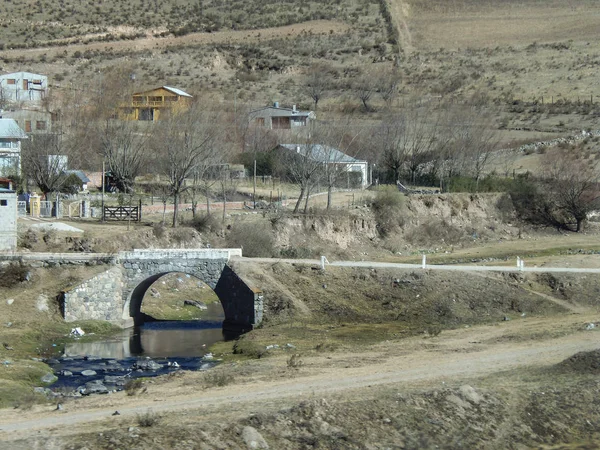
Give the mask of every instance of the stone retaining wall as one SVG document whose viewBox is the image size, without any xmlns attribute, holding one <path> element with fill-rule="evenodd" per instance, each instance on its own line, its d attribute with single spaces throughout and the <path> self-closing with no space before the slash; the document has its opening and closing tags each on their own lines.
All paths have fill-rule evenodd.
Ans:
<svg viewBox="0 0 600 450">
<path fill-rule="evenodd" d="M 65 321 L 70 322 L 83 319 L 90 320 L 103 320 L 115 323 L 120 324 L 122 319 L 123 299 L 122 301 L 123 281 L 123 273 L 120 267 L 114 267 L 86 281 L 75 288 L 63 293 L 61 305 Z"/>
</svg>

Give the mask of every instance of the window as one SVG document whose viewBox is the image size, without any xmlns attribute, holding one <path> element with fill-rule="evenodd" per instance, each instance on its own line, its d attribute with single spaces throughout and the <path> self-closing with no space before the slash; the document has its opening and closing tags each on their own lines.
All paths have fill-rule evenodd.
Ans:
<svg viewBox="0 0 600 450">
<path fill-rule="evenodd" d="M 8 206 L 8 201 L 9 200 L 4 199 L 0 200 L 0 206 Z"/>
<path fill-rule="evenodd" d="M 36 130 L 46 130 L 46 121 L 36 121 Z"/>
<path fill-rule="evenodd" d="M 40 79 L 35 79 L 37 80 L 33 80 L 32 83 L 35 85 L 40 85 L 41 87 L 42 83 L 42 80 Z"/>
<path fill-rule="evenodd" d="M 32 127 L 31 120 L 26 120 L 25 123 L 25 132 L 30 132 L 32 131 Z"/>
<path fill-rule="evenodd" d="M 10 148 L 11 146 L 11 145 L 10 141 L 0 141 L 0 148 Z"/>
<path fill-rule="evenodd" d="M 16 80 L 14 79 L 7 79 L 7 85 L 16 85 Z"/>
</svg>

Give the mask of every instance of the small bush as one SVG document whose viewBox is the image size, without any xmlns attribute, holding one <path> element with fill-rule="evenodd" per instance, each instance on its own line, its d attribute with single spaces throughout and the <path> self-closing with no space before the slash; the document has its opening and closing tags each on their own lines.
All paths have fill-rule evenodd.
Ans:
<svg viewBox="0 0 600 450">
<path fill-rule="evenodd" d="M 160 419 L 160 416 L 149 409 L 144 413 L 138 414 L 137 417 L 138 425 L 142 427 L 151 427 L 157 424 Z"/>
<path fill-rule="evenodd" d="M 290 358 L 287 361 L 287 367 L 290 368 L 296 369 L 300 368 L 303 364 L 303 362 L 299 354 L 292 354 Z"/>
<path fill-rule="evenodd" d="M 128 396 L 134 396 L 140 391 L 143 386 L 143 383 L 141 379 L 131 379 L 125 384 L 124 389 Z"/>
<path fill-rule="evenodd" d="M 166 233 L 166 226 L 161 223 L 157 223 L 153 225 L 153 232 L 154 236 L 158 239 L 160 239 L 164 237 Z"/>
<path fill-rule="evenodd" d="M 244 256 L 253 257 L 270 257 L 277 253 L 274 248 L 274 238 L 271 228 L 264 223 L 236 223 L 232 228 L 226 239 L 228 246 L 232 248 L 242 248 Z"/>
<path fill-rule="evenodd" d="M 13 287 L 17 285 L 22 282 L 27 280 L 29 276 L 29 269 L 25 266 L 19 263 L 10 263 L 9 265 L 5 266 L 0 269 L 0 287 L 9 288 Z"/>
<path fill-rule="evenodd" d="M 264 347 L 252 341 L 241 338 L 234 344 L 233 349 L 233 354 L 239 354 L 258 359 L 265 355 L 267 351 Z"/>
<path fill-rule="evenodd" d="M 209 214 L 198 214 L 193 218 L 185 224 L 193 228 L 202 233 L 206 232 L 210 232 L 215 230 L 220 229 L 220 223 L 215 215 Z"/>
<path fill-rule="evenodd" d="M 234 382 L 234 378 L 231 374 L 224 372 L 219 371 L 219 372 L 215 371 L 215 372 L 210 371 L 205 374 L 203 379 L 205 387 L 222 387 L 230 384 Z"/>
<path fill-rule="evenodd" d="M 386 186 L 379 189 L 371 206 L 376 218 L 378 229 L 382 235 L 387 235 L 403 225 L 404 221 L 403 216 L 403 210 L 405 202 L 404 195 L 400 193 L 395 186 Z"/>
<path fill-rule="evenodd" d="M 19 236 L 18 246 L 24 248 L 29 249 L 33 249 L 34 245 L 38 243 L 39 239 L 37 234 L 33 230 L 29 229 L 27 231 Z"/>
</svg>

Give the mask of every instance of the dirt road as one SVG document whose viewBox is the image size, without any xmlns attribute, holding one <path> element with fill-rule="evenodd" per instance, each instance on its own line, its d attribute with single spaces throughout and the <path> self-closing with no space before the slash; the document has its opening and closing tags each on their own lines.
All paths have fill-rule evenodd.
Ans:
<svg viewBox="0 0 600 450">
<path fill-rule="evenodd" d="M 22 49 L 11 49 L 0 51 L 0 58 L 37 57 L 41 55 L 51 56 L 64 53 L 67 48 L 70 53 L 90 51 L 125 51 L 160 50 L 171 47 L 180 46 L 189 46 L 217 44 L 237 44 L 265 40 L 297 36 L 304 33 L 324 34 L 335 33 L 342 33 L 348 30 L 349 26 L 340 22 L 321 20 L 317 20 L 304 23 L 265 29 L 234 31 L 222 31 L 211 33 L 191 33 L 187 35 L 178 37 L 171 36 L 165 37 L 145 37 L 133 40 L 120 40 L 105 42 L 92 41 L 88 43 L 69 43 L 68 47 L 64 45 L 50 45 L 38 48 Z"/>
<path fill-rule="evenodd" d="M 187 373 L 163 384 L 150 385 L 147 393 L 140 397 L 129 397 L 123 392 L 109 395 L 85 398 L 66 404 L 64 411 L 56 411 L 54 405 L 46 405 L 30 411 L 14 410 L 0 410 L 0 440 L 13 440 L 36 433 L 50 433 L 54 436 L 80 432 L 92 422 L 106 420 L 130 423 L 134 416 L 150 409 L 162 413 L 169 412 L 171 418 L 178 414 L 200 414 L 205 421 L 212 415 L 237 414 L 271 406 L 277 408 L 311 397 L 366 390 L 381 385 L 398 385 L 403 386 L 464 381 L 489 374 L 521 368 L 553 365 L 578 352 L 600 348 L 597 330 L 585 331 L 584 323 L 600 319 L 599 315 L 580 315 L 574 314 L 559 318 L 534 318 L 448 331 L 435 338 L 415 337 L 400 341 L 385 342 L 360 353 L 337 352 L 307 356 L 305 365 L 299 370 L 290 372 L 286 365 L 286 354 L 249 363 L 252 370 L 246 370 L 244 381 L 221 388 L 201 389 L 198 382 L 200 373 Z M 115 410 L 121 412 L 118 417 L 110 417 Z M 230 370 L 235 371 L 237 366 L 231 366 Z"/>
</svg>

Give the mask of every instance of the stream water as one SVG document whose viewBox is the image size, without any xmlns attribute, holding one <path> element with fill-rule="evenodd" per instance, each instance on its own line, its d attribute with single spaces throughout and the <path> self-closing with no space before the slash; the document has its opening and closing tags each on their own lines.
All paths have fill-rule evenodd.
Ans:
<svg viewBox="0 0 600 450">
<path fill-rule="evenodd" d="M 216 364 L 208 350 L 212 344 L 225 339 L 222 329 L 223 313 L 222 309 L 218 303 L 215 307 L 209 306 L 205 319 L 189 321 L 161 321 L 147 322 L 141 326 L 124 330 L 119 334 L 91 342 L 75 340 L 66 344 L 62 350 L 62 356 L 47 360 L 58 379 L 52 386 L 53 390 L 77 391 L 85 394 L 119 390 L 132 378 L 155 376 L 178 370 L 207 370 Z"/>
</svg>

